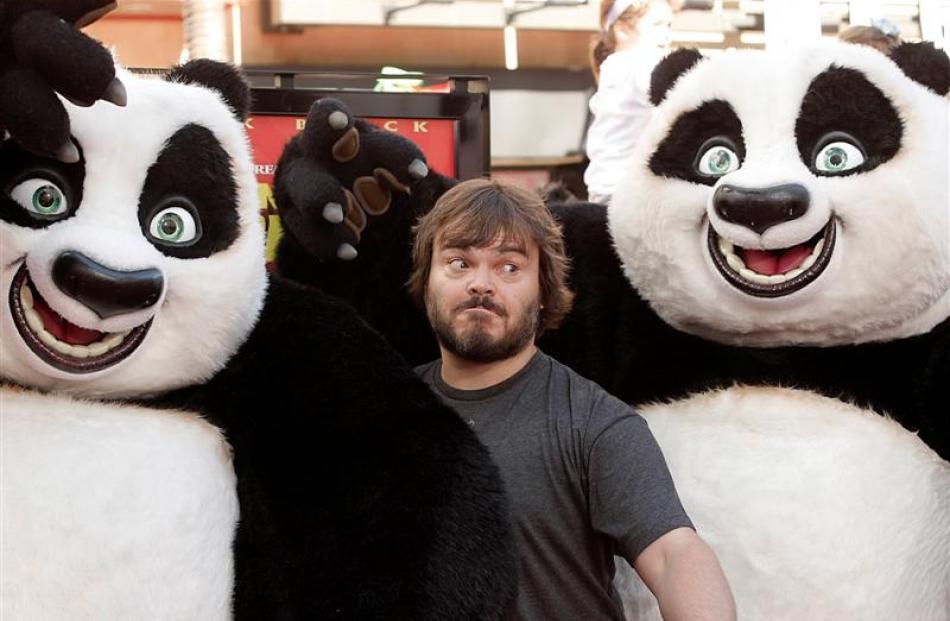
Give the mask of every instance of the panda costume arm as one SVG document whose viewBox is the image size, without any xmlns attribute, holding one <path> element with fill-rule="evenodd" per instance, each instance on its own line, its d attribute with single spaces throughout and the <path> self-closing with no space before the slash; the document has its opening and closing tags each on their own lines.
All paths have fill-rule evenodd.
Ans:
<svg viewBox="0 0 950 621">
<path fill-rule="evenodd" d="M 385 617 L 413 619 L 498 619 L 516 588 L 516 565 L 506 497 L 499 473 L 473 432 L 450 410 L 438 401 L 398 355 L 343 302 L 307 287 L 277 277 L 270 279 L 259 319 L 235 355 L 208 381 L 160 396 L 163 405 L 201 412 L 224 431 L 233 448 L 241 513 L 235 540 L 235 619 L 278 618 L 372 619 Z M 217 90 L 239 119 L 246 113 L 249 101 L 246 83 L 228 66 L 199 59 L 171 73 L 170 80 Z M 200 171 L 197 149 L 185 149 L 151 169 L 154 176 L 166 169 L 173 178 L 185 158 Z M 202 243 L 215 243 L 213 229 L 229 226 L 211 219 L 209 208 Z M 197 253 L 201 245 L 182 247 L 181 252 Z"/>
<path fill-rule="evenodd" d="M 303 618 L 497 619 L 515 591 L 515 561 L 504 489 L 486 450 L 457 416 L 439 402 L 402 361 L 345 303 L 277 277 L 269 285 L 267 302 L 254 332 L 228 367 L 205 386 L 170 396 L 170 403 L 217 414 L 233 446 L 240 496 L 255 502 L 244 502 L 236 542 L 238 595 L 250 591 L 249 603 L 236 601 L 236 619 L 271 618 L 274 610 L 294 610 Z M 266 563 L 281 558 L 280 572 Z"/>
<path fill-rule="evenodd" d="M 314 285 L 349 301 L 374 328 L 381 332 L 412 365 L 427 363 L 439 355 L 424 314 L 410 298 L 403 285 L 410 274 L 411 227 L 455 181 L 429 169 L 422 151 L 411 141 L 354 118 L 348 108 L 337 100 L 326 98 L 315 103 L 309 113 L 305 130 L 290 140 L 279 160 L 275 176 L 275 197 L 284 232 L 277 249 L 278 272 L 290 279 Z"/>
</svg>

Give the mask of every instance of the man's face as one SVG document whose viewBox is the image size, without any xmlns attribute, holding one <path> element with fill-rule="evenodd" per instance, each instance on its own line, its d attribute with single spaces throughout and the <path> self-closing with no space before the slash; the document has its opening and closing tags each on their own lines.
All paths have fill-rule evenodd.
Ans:
<svg viewBox="0 0 950 621">
<path fill-rule="evenodd" d="M 476 362 L 492 362 L 509 358 L 533 343 L 538 327 L 540 305 L 539 256 L 537 245 L 532 240 L 518 241 L 498 239 L 488 246 L 459 248 L 446 245 L 441 237 L 437 235 L 434 245 L 431 266 L 425 298 L 428 319 L 441 346 L 465 360 Z"/>
</svg>

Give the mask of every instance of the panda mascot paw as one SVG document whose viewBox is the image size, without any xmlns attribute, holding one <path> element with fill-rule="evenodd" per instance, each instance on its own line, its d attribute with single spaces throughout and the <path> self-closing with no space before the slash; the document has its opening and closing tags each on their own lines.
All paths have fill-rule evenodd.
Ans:
<svg viewBox="0 0 950 621">
<path fill-rule="evenodd" d="M 0 4 L 0 129 L 34 154 L 53 157 L 72 164 L 80 158 L 76 148 L 70 140 L 69 118 L 56 93 L 78 105 L 89 106 L 101 99 L 123 106 L 126 95 L 121 81 L 116 78 L 112 56 L 99 43 L 75 29 L 94 21 L 115 7 L 114 0 L 3 0 Z"/>
<path fill-rule="evenodd" d="M 369 282 L 376 283 L 371 298 L 384 301 L 385 315 L 371 321 L 412 365 L 432 361 L 439 354 L 426 321 L 403 286 L 410 267 L 411 226 L 420 215 L 430 210 L 436 199 L 456 182 L 429 168 L 422 150 L 410 140 L 355 118 L 343 103 L 330 97 L 316 101 L 309 111 L 305 129 L 288 142 L 279 160 L 274 179 L 274 195 L 284 234 L 278 243 L 276 257 L 278 273 L 291 280 L 314 285 L 329 293 L 352 301 Z"/>
<path fill-rule="evenodd" d="M 369 222 L 387 213 L 399 196 L 408 196 L 430 173 L 424 154 L 414 143 L 391 132 L 386 132 L 355 118 L 343 103 L 330 97 L 314 102 L 308 114 L 305 129 L 291 140 L 281 157 L 275 177 L 275 192 L 283 228 L 292 242 L 316 261 L 354 261 L 360 253 L 360 245 Z M 386 224 L 381 222 L 375 228 L 385 229 Z"/>
<path fill-rule="evenodd" d="M 0 143 L 0 463 L 1 617 L 5 619 L 112 619 L 220 621 L 231 619 L 498 619 L 514 593 L 517 565 L 503 484 L 486 450 L 456 414 L 441 404 L 387 344 L 338 299 L 266 274 L 256 183 L 243 121 L 250 92 L 236 69 L 210 61 L 193 61 L 156 80 L 120 73 L 128 94 L 127 106 L 63 104 L 79 159 L 71 162 L 36 154 L 11 138 Z"/>
</svg>

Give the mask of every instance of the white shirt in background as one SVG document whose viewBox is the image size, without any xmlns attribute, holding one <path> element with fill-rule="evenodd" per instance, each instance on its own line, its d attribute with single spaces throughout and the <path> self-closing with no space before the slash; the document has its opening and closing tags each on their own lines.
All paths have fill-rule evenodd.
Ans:
<svg viewBox="0 0 950 621">
<path fill-rule="evenodd" d="M 607 57 L 601 65 L 599 85 L 589 104 L 594 119 L 588 131 L 586 146 L 590 162 L 584 177 L 591 200 L 595 202 L 607 202 L 614 192 L 636 143 L 653 112 L 653 107 L 649 100 L 650 79 L 653 68 L 670 50 L 651 46 L 646 48 L 632 48 L 614 53 Z"/>
</svg>

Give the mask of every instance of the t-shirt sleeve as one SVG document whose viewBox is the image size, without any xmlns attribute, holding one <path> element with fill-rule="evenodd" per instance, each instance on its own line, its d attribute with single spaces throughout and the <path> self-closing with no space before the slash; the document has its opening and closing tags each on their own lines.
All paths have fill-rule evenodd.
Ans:
<svg viewBox="0 0 950 621">
<path fill-rule="evenodd" d="M 609 399 L 599 401 L 599 406 L 616 410 L 602 429 L 592 438 L 588 461 L 589 507 L 592 526 L 596 531 L 609 537 L 615 542 L 616 552 L 632 564 L 643 550 L 662 535 L 676 528 L 693 526 L 680 501 L 664 457 L 645 420 L 621 402 Z"/>
</svg>

